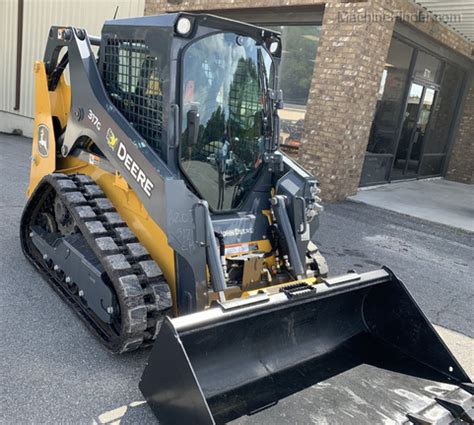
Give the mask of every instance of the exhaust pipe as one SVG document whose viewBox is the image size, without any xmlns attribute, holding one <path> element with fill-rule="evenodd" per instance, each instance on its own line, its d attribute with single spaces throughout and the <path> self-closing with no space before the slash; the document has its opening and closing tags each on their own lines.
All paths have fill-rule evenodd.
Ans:
<svg viewBox="0 0 474 425">
<path fill-rule="evenodd" d="M 191 423 L 196 424 L 210 424 L 225 422 L 244 415 L 254 414 L 295 393 L 335 377 L 347 377 L 344 388 L 354 380 L 349 378 L 349 372 L 364 364 L 374 366 L 374 382 L 380 382 L 384 369 L 422 379 L 429 378 L 436 382 L 459 384 L 471 381 L 434 329 L 404 286 L 389 269 L 384 269 L 359 275 L 354 273 L 330 279 L 316 286 L 302 285 L 289 285 L 277 294 L 227 302 L 209 310 L 165 321 L 156 340 L 140 383 L 140 389 L 161 424 Z M 380 389 L 373 388 L 372 399 Z"/>
</svg>

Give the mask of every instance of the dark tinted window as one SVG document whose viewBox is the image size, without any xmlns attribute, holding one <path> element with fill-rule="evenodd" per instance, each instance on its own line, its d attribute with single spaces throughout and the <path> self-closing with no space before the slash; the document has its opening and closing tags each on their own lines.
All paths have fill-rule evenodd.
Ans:
<svg viewBox="0 0 474 425">
<path fill-rule="evenodd" d="M 428 137 L 428 143 L 426 144 L 425 153 L 445 153 L 449 139 L 451 125 L 456 111 L 456 107 L 462 85 L 464 74 L 459 68 L 447 63 L 445 69 L 440 89 L 433 113 L 432 118 L 432 125 Z"/>
<path fill-rule="evenodd" d="M 439 83 L 442 62 L 441 61 L 429 54 L 419 50 L 417 57 L 416 63 L 415 65 L 414 76 L 423 80 L 436 83 Z"/>
<path fill-rule="evenodd" d="M 367 150 L 372 153 L 393 154 L 396 147 L 397 128 L 398 128 L 409 68 L 413 52 L 412 48 L 401 42 L 393 38 L 379 88 L 377 105 Z"/>
<path fill-rule="evenodd" d="M 360 185 L 383 183 L 388 179 L 398 140 L 398 133 L 411 60 L 413 55 L 413 48 L 396 39 L 392 39 L 384 70 L 382 74 L 377 100 L 376 110 L 370 133 Z"/>
<path fill-rule="evenodd" d="M 297 154 L 304 131 L 304 123 L 307 103 L 314 67 L 321 29 L 321 25 L 312 25 L 286 25 L 271 27 L 277 31 L 281 32 L 282 42 L 282 54 L 279 71 L 279 86 L 283 90 L 284 104 L 284 109 L 279 111 L 280 123 L 280 145 L 283 151 L 290 154 Z"/>
</svg>

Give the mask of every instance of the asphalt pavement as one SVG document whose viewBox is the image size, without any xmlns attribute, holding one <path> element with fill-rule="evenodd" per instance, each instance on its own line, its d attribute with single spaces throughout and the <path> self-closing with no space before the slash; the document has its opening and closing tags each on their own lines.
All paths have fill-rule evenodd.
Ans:
<svg viewBox="0 0 474 425">
<path fill-rule="evenodd" d="M 0 134 L 0 327 L 2 339 L 0 346 L 0 422 L 9 424 L 46 423 L 113 423 L 120 419 L 122 423 L 155 423 L 150 410 L 142 403 L 143 399 L 137 385 L 149 353 L 145 351 L 118 356 L 111 355 L 92 337 L 85 327 L 25 259 L 21 251 L 18 236 L 19 220 L 24 205 L 29 171 L 30 139 Z M 472 255 L 474 246 L 472 234 L 451 228 L 353 202 L 343 202 L 327 206 L 322 216 L 317 242 L 328 260 L 332 274 L 339 274 L 351 269 L 359 271 L 370 270 L 386 264 L 406 284 L 430 320 L 436 324 L 474 338 L 474 321 L 472 311 L 474 293 L 472 285 L 473 267 Z"/>
</svg>

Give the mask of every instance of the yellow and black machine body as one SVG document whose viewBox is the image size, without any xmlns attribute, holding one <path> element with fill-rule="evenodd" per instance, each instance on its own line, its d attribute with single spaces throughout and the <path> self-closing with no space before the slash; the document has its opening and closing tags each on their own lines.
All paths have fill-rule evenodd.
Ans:
<svg viewBox="0 0 474 425">
<path fill-rule="evenodd" d="M 22 216 L 20 238 L 25 255 L 106 347 L 116 354 L 153 345 L 139 388 L 161 423 L 213 424 L 252 414 L 261 422 L 262 415 L 286 409 L 279 417 L 304 423 L 317 420 L 333 423 L 345 421 L 337 409 L 348 412 L 346 423 L 416 420 L 420 423 L 441 405 L 439 420 L 472 420 L 472 383 L 400 281 L 388 269 L 329 277 L 325 260 L 313 242 L 321 210 L 318 181 L 279 150 L 279 109 L 283 107 L 277 72 L 282 51 L 280 35 L 273 31 L 205 14 L 183 13 L 106 21 L 100 37 L 89 36 L 84 29 L 57 25 L 50 29 L 44 60 L 35 63 L 36 111 L 28 202 Z M 289 400 L 306 390 L 305 400 L 318 392 L 318 409 L 288 407 Z M 425 404 L 414 406 L 407 394 L 416 394 Z M 68 69 L 69 85 L 63 72 Z"/>
</svg>

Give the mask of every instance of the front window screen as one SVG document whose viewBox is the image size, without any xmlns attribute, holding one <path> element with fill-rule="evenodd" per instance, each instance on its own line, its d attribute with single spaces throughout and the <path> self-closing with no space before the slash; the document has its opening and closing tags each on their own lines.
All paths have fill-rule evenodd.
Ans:
<svg viewBox="0 0 474 425">
<path fill-rule="evenodd" d="M 194 42 L 185 52 L 183 62 L 183 73 L 182 94 L 183 98 L 181 152 L 180 157 L 182 169 L 204 199 L 206 199 L 213 210 L 229 210 L 238 208 L 246 196 L 252 189 L 259 172 L 264 146 L 264 116 L 269 113 L 264 106 L 273 74 L 271 58 L 264 48 L 251 38 L 237 35 L 233 33 L 218 33 Z M 195 131 L 197 138 L 193 140 L 189 110 L 199 114 L 199 128 Z"/>
</svg>

